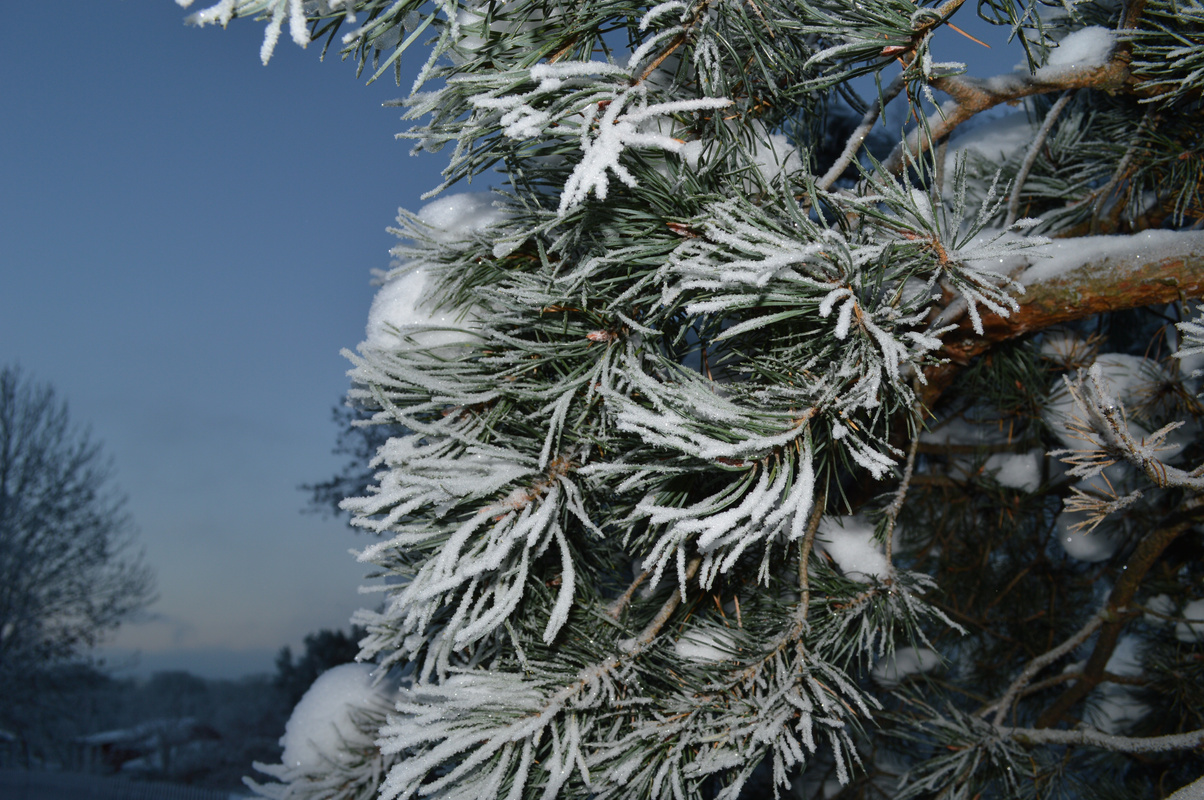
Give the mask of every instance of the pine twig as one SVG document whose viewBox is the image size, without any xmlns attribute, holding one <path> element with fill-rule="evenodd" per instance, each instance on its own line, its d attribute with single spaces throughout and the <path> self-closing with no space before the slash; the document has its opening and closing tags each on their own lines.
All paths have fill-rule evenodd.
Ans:
<svg viewBox="0 0 1204 800">
<path fill-rule="evenodd" d="M 655 638 L 681 602 L 681 595 L 680 591 L 674 591 L 666 601 L 656 615 L 635 639 L 635 648 L 641 648 L 649 644 Z M 696 556 L 688 563 L 686 571 L 686 580 L 688 581 L 694 577 L 701 563 L 701 557 Z"/>
<path fill-rule="evenodd" d="M 1043 123 L 1031 145 L 1013 183 L 1009 199 L 1008 210 L 1004 225 L 1005 229 L 1011 228 L 1019 215 L 1020 193 L 1038 157 L 1053 126 L 1074 95 L 1074 90 L 1065 90 L 1047 114 Z"/>
<path fill-rule="evenodd" d="M 904 168 L 907 157 L 917 158 L 934 142 L 942 140 L 963 123 L 983 112 L 1000 104 L 1013 103 L 1026 97 L 1062 90 L 1092 88 L 1107 91 L 1134 90 L 1129 85 L 1131 75 L 1126 60 L 1115 56 L 1106 63 L 1098 67 L 1070 72 L 1054 80 L 1041 80 L 1032 75 L 1018 72 L 983 80 L 962 76 L 942 76 L 931 81 L 932 87 L 950 95 L 953 99 L 928 117 L 928 125 L 920 127 L 930 130 L 930 135 L 920 136 L 918 131 L 913 131 L 904 143 L 900 143 L 883 163 L 883 171 L 898 175 Z"/>
<path fill-rule="evenodd" d="M 887 522 L 884 545 L 886 560 L 889 568 L 893 569 L 893 534 L 897 523 L 897 519 L 905 501 L 913 476 L 916 455 L 921 437 L 917 434 L 911 437 L 911 441 L 901 481 L 894 498 L 885 511 Z M 913 416 L 918 427 L 922 417 L 922 406 L 917 402 L 913 408 Z"/>
<path fill-rule="evenodd" d="M 1150 737 L 1131 737 L 1111 735 L 1093 729 L 1059 730 L 1044 728 L 997 728 L 1000 735 L 1028 744 L 1080 745 L 1096 747 L 1119 753 L 1148 753 L 1195 749 L 1204 744 L 1204 728 L 1184 733 Z"/>
<path fill-rule="evenodd" d="M 880 97 L 878 102 L 871 103 L 858 126 L 850 136 L 841 154 L 829 169 L 816 183 L 817 188 L 825 191 L 829 189 L 848 167 L 875 124 L 882 110 L 897 97 L 904 87 L 906 83 L 901 72 L 888 86 Z"/>
<path fill-rule="evenodd" d="M 984 718 L 994 713 L 993 723 L 998 726 L 1018 696 L 1040 671 L 1072 651 L 1084 642 L 1097 630 L 1102 626 L 1105 620 L 1103 610 L 1092 616 L 1081 629 L 1056 647 L 1031 660 L 998 701 L 979 711 L 977 715 Z"/>
<path fill-rule="evenodd" d="M 630 602 L 635 593 L 642 584 L 651 576 L 651 570 L 644 570 L 636 577 L 624 592 L 607 606 L 605 610 L 606 614 L 613 619 L 618 620 L 623 611 Z"/>
<path fill-rule="evenodd" d="M 809 562 L 814 543 L 815 536 L 823 515 L 826 504 L 826 489 L 821 489 L 814 501 L 811 513 L 800 549 L 800 558 L 798 570 L 801 600 L 801 619 L 805 622 L 808 618 L 811 595 L 809 573 Z"/>
</svg>

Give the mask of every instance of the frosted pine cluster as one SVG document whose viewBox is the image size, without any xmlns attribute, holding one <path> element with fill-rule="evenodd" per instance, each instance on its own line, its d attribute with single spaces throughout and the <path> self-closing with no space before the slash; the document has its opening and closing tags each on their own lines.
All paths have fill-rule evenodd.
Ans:
<svg viewBox="0 0 1204 800">
<path fill-rule="evenodd" d="M 418 213 L 400 212 L 395 249 L 349 372 L 359 423 L 391 432 L 368 465 L 369 489 L 341 504 L 368 538 L 357 555 L 372 570 L 379 604 L 357 616 L 377 693 L 345 697 L 346 742 L 313 741 L 330 768 L 264 767 L 283 783 L 259 789 L 278 798 L 735 798 L 739 796 L 1071 798 L 1105 752 L 1094 793 L 1188 784 L 1204 730 L 1198 671 L 1199 543 L 1201 405 L 1195 380 L 1204 323 L 1182 317 L 1204 264 L 1198 140 L 1203 54 L 1199 5 L 1079 3 L 1051 9 L 1002 0 L 977 7 L 1016 47 L 1019 69 L 980 79 L 941 57 L 959 3 L 861 2 L 484 2 L 227 0 L 193 15 L 199 25 L 250 15 L 266 19 L 265 61 L 286 23 L 298 45 L 324 35 L 379 78 L 412 46 L 429 53 L 402 105 L 416 151 L 447 151 L 445 179 Z M 450 187 L 498 171 L 494 192 L 459 194 Z"/>
</svg>

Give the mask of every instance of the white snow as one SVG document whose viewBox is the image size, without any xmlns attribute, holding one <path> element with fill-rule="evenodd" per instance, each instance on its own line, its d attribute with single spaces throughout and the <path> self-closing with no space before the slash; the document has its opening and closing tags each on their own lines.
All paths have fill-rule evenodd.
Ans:
<svg viewBox="0 0 1204 800">
<path fill-rule="evenodd" d="M 1092 694 L 1088 712 L 1096 728 L 1108 734 L 1123 734 L 1148 711 L 1149 707 L 1137 698 L 1132 686 L 1116 683 L 1102 683 Z M 1121 676 L 1140 676 L 1142 672 L 1139 650 L 1140 639 L 1132 634 L 1121 638 L 1105 667 L 1106 672 Z"/>
<path fill-rule="evenodd" d="M 1099 26 L 1090 26 L 1071 33 L 1061 40 L 1051 52 L 1045 66 L 1037 70 L 1033 77 L 1041 81 L 1056 81 L 1067 73 L 1075 71 L 1100 67 L 1107 63 L 1115 42 L 1115 35 L 1113 31 Z"/>
<path fill-rule="evenodd" d="M 767 186 L 774 186 L 782 176 L 788 176 L 803 169 L 803 164 L 798 149 L 785 135 L 770 133 L 763 123 L 756 121 L 751 126 L 754 137 L 748 152 L 751 162 Z M 683 143 L 676 151 L 678 158 L 692 170 L 698 170 L 706 166 L 721 151 L 716 142 L 706 142 L 695 139 Z M 683 135 L 683 131 L 677 130 L 669 119 L 657 118 L 654 125 L 646 127 L 658 133 L 670 135 Z M 760 188 L 753 179 L 745 178 L 742 183 L 745 192 L 755 192 Z M 729 128 L 735 132 L 739 126 L 729 121 Z"/>
<path fill-rule="evenodd" d="M 1175 637 L 1182 642 L 1189 643 L 1204 640 L 1204 598 L 1189 602 L 1184 608 L 1181 615 L 1185 620 L 1175 624 Z"/>
<path fill-rule="evenodd" d="M 901 647 L 895 650 L 894 654 L 878 661 L 871 671 L 871 676 L 875 682 L 885 689 L 893 689 L 911 675 L 930 673 L 941 665 L 941 657 L 934 651 L 927 648 Z"/>
<path fill-rule="evenodd" d="M 1055 240 L 1027 250 L 1032 264 L 1017 280 L 1025 286 L 1057 279 L 1069 272 L 1090 263 L 1097 274 L 1115 273 L 1123 264 L 1131 269 L 1139 267 L 1143 264 L 1173 257 L 1180 258 L 1190 254 L 1204 254 L 1204 232 L 1191 231 L 1149 230 L 1137 234 L 1126 236 L 1089 236 Z"/>
<path fill-rule="evenodd" d="M 984 464 L 983 471 L 989 474 L 993 474 L 994 478 L 1000 485 L 1029 492 L 1035 491 L 1041 485 L 1041 469 L 1044 457 L 1043 450 L 1034 449 L 1022 454 L 999 453 L 991 455 Z"/>
<path fill-rule="evenodd" d="M 675 654 L 684 659 L 702 663 L 710 663 L 731 660 L 739 649 L 733 637 L 722 629 L 706 630 L 693 629 L 686 632 L 675 644 Z"/>
<path fill-rule="evenodd" d="M 379 290 L 369 311 L 365 345 L 388 350 L 402 346 L 405 338 L 411 339 L 417 346 L 429 348 L 468 344 L 475 340 L 475 316 L 471 309 L 432 309 L 427 297 L 431 272 L 429 267 L 416 262 L 408 272 L 391 278 Z M 422 207 L 415 216 L 428 228 L 427 235 L 437 243 L 446 244 L 467 241 L 484 234 L 492 227 L 510 218 L 508 212 L 495 206 L 496 196 L 488 193 L 461 193 L 444 196 Z M 430 326 L 445 330 L 421 330 Z"/>
<path fill-rule="evenodd" d="M 283 748 L 282 763 L 285 768 L 302 772 L 325 772 L 331 763 L 345 762 L 352 758 L 351 749 L 371 747 L 376 737 L 376 730 L 363 730 L 354 723 L 353 716 L 357 711 L 368 710 L 385 712 L 391 709 L 395 694 L 391 683 L 373 681 L 374 665 L 353 663 L 333 667 L 318 677 L 293 710 L 280 741 Z"/>
<path fill-rule="evenodd" d="M 1148 599 L 1144 605 L 1150 611 L 1160 614 L 1171 616 L 1175 614 L 1175 606 L 1173 601 L 1168 594 L 1159 594 Z M 1144 617 L 1146 621 L 1152 624 L 1162 624 L 1168 621 L 1151 613 L 1144 613 Z"/>
<path fill-rule="evenodd" d="M 495 206 L 498 196 L 488 193 L 459 193 L 441 197 L 422 207 L 417 214 L 420 221 L 431 228 L 430 235 L 437 241 L 445 243 L 468 240 L 510 217 L 509 213 Z"/>
<path fill-rule="evenodd" d="M 1173 794 L 1168 797 L 1167 800 L 1204 800 L 1204 775 L 1191 783 L 1182 787 Z"/>
<path fill-rule="evenodd" d="M 883 547 L 874 539 L 874 526 L 860 515 L 839 517 L 824 517 L 819 524 L 815 545 L 817 551 L 828 555 L 847 578 L 861 582 L 869 582 L 869 578 L 885 578 L 890 570 Z"/>
<path fill-rule="evenodd" d="M 1166 370 L 1155 360 L 1133 355 L 1113 353 L 1105 353 L 1097 356 L 1094 362 L 1100 369 L 1103 381 L 1110 394 L 1130 409 L 1146 398 L 1151 386 L 1169 380 Z M 1082 416 L 1064 386 L 1058 386 L 1043 412 L 1043 418 L 1066 447 L 1072 449 L 1083 449 L 1089 445 L 1076 435 L 1067 427 L 1076 416 Z M 1134 436 L 1140 437 L 1142 432 L 1137 425 L 1130 423 L 1130 428 Z"/>
<path fill-rule="evenodd" d="M 476 334 L 472 333 L 474 317 L 470 311 L 462 315 L 447 309 L 434 310 L 423 300 L 430 274 L 426 267 L 418 267 L 407 274 L 394 278 L 383 285 L 373 300 L 368 317 L 365 346 L 383 349 L 393 349 L 403 346 L 406 338 L 412 340 L 417 346 L 429 348 L 468 344 L 476 340 Z M 433 326 L 443 330 L 423 330 Z"/>
<path fill-rule="evenodd" d="M 770 134 L 763 124 L 757 120 L 752 127 L 755 137 L 751 154 L 753 161 L 765 182 L 770 186 L 783 174 L 788 175 L 803 169 L 803 165 L 797 148 L 789 142 L 788 138 L 781 134 Z"/>
<path fill-rule="evenodd" d="M 1039 352 L 1041 356 L 1064 368 L 1069 369 L 1088 360 L 1091 350 L 1091 344 L 1084 338 L 1073 332 L 1054 330 L 1043 334 Z"/>
<path fill-rule="evenodd" d="M 1124 541 L 1123 532 L 1112 530 L 1105 526 L 1100 526 L 1088 533 L 1084 533 L 1079 529 L 1071 530 L 1072 526 L 1082 521 L 1084 517 L 1082 513 L 1062 511 L 1055 522 L 1054 536 L 1056 540 L 1069 557 L 1082 561 L 1093 563 L 1104 561 L 1112 557 Z"/>
<path fill-rule="evenodd" d="M 1038 129 L 1031 123 L 1026 112 L 1017 112 L 998 117 L 985 117 L 971 128 L 954 135 L 947 152 L 945 165 L 947 175 L 952 175 L 956 166 L 958 156 L 963 153 L 973 153 L 995 163 L 1001 163 L 1028 145 Z"/>
</svg>

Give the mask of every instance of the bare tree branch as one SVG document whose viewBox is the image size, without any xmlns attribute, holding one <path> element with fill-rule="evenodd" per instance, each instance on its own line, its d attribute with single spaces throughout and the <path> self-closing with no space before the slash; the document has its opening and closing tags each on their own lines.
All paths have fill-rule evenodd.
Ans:
<svg viewBox="0 0 1204 800">
<path fill-rule="evenodd" d="M 1028 744 L 1085 745 L 1123 753 L 1150 753 L 1193 749 L 1204 744 L 1204 729 L 1196 730 L 1185 733 L 1151 737 L 1130 737 L 1111 735 L 1092 729 L 1062 730 L 1023 728 L 999 728 L 1000 734 Z"/>
</svg>

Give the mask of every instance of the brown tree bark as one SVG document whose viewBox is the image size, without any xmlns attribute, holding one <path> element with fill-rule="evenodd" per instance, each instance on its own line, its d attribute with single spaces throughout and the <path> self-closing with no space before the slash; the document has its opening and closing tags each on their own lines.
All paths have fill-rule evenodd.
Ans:
<svg viewBox="0 0 1204 800">
<path fill-rule="evenodd" d="M 1027 334 L 1102 313 L 1204 297 L 1204 233 L 1189 232 L 1177 235 L 1175 245 L 1157 248 L 1151 257 L 1128 248 L 1121 255 L 1107 255 L 1046 280 L 1029 284 L 1019 299 L 1021 308 L 1006 318 L 989 313 L 982 316 L 983 333 L 978 335 L 964 317 L 957 328 L 944 336 L 944 346 L 939 354 L 949 362 L 925 370 L 927 385 L 921 389 L 921 400 L 931 409 L 962 367 L 994 345 Z M 1117 237 L 1118 243 L 1128 241 L 1128 237 Z"/>
</svg>

